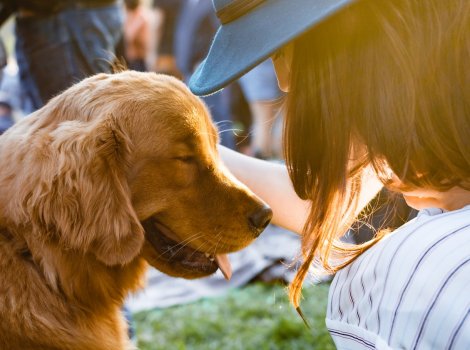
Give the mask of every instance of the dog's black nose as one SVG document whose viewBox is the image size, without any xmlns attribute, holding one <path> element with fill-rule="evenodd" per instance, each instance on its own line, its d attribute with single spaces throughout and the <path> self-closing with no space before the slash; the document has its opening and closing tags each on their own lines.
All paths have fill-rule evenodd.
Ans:
<svg viewBox="0 0 470 350">
<path fill-rule="evenodd" d="M 266 205 L 264 205 L 264 206 L 259 209 L 258 209 L 249 216 L 249 222 L 250 226 L 254 229 L 257 237 L 264 230 L 269 223 L 271 219 L 273 214 L 271 208 Z"/>
</svg>

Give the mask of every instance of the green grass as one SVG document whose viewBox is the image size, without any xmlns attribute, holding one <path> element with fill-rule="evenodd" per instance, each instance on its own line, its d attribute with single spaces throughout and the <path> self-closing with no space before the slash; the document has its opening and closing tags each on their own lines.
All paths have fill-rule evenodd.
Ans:
<svg viewBox="0 0 470 350">
<path fill-rule="evenodd" d="M 325 326 L 325 313 L 329 285 L 312 286 L 304 288 L 302 309 L 312 329 L 307 328 L 288 301 L 285 287 L 280 285 L 270 285 L 255 283 L 244 288 L 234 290 L 221 298 L 207 299 L 187 305 L 141 312 L 134 315 L 136 326 L 139 350 L 184 350 L 188 349 L 195 350 L 239 350 L 272 350 L 279 349 L 294 350 L 311 349 L 326 350 L 335 348 Z"/>
</svg>

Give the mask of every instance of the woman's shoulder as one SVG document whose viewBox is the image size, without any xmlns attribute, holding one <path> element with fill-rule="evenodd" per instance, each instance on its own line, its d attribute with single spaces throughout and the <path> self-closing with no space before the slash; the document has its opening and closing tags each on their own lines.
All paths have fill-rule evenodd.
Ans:
<svg viewBox="0 0 470 350">
<path fill-rule="evenodd" d="M 393 346 L 409 348 L 419 347 L 431 339 L 434 345 L 439 343 L 438 348 L 445 348 L 448 344 L 444 342 L 454 337 L 455 341 L 461 341 L 459 328 L 469 330 L 468 313 L 468 290 L 470 283 L 470 206 L 460 210 L 448 212 L 432 209 L 421 211 L 417 218 L 397 230 L 364 254 L 353 263 L 338 273 L 333 282 L 330 292 L 330 303 L 327 318 L 336 322 L 345 323 L 377 335 L 381 340 Z M 450 338 L 435 339 L 436 333 L 441 333 Z"/>
<path fill-rule="evenodd" d="M 392 260 L 397 259 L 404 262 L 410 259 L 412 260 L 424 253 L 431 253 L 442 249 L 447 250 L 449 246 L 463 245 L 468 248 L 470 242 L 467 238 L 470 231 L 470 205 L 458 210 L 447 212 L 440 209 L 433 208 L 421 210 L 416 218 L 405 224 L 387 236 L 380 242 L 369 250 L 366 254 L 375 255 L 380 255 L 380 262 L 386 264 Z"/>
<path fill-rule="evenodd" d="M 401 292 L 403 286 L 415 283 L 425 285 L 429 288 L 438 288 L 455 269 L 470 269 L 470 206 L 460 210 L 445 212 L 439 209 L 426 209 L 421 211 L 415 219 L 398 229 L 369 250 L 348 268 L 358 275 L 362 275 L 369 280 L 381 281 L 386 293 L 392 295 Z M 347 269 L 343 273 L 348 274 Z M 466 281 L 470 281 L 470 275 Z"/>
</svg>

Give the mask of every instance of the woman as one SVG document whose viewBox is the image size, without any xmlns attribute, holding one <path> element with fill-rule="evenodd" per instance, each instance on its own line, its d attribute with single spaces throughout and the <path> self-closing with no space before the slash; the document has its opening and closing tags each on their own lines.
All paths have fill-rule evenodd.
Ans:
<svg viewBox="0 0 470 350">
<path fill-rule="evenodd" d="M 470 59 L 470 3 L 466 0 L 361 0 L 229 1 L 215 0 L 214 5 L 222 23 L 207 57 L 193 76 L 190 86 L 195 93 L 205 94 L 221 88 L 270 55 L 273 59 L 280 87 L 288 92 L 284 144 L 287 168 L 252 159 L 221 149 L 223 160 L 234 174 L 272 206 L 275 223 L 301 233 L 303 262 L 290 289 L 291 301 L 298 308 L 301 286 L 312 263 L 316 269 L 329 273 L 338 272 L 330 290 L 327 325 L 338 348 L 468 348 L 470 344 L 470 299 L 465 291 L 470 285 L 470 77 L 468 66 Z M 418 217 L 390 234 L 383 230 L 372 240 L 361 245 L 347 245 L 339 240 L 339 234 L 345 232 L 359 211 L 382 185 L 403 194 L 409 205 L 421 211 Z"/>
</svg>

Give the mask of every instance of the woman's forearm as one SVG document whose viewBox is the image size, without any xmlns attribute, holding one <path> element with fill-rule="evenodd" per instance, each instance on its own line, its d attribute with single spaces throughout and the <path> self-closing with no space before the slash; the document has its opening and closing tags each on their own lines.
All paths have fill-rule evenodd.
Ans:
<svg viewBox="0 0 470 350">
<path fill-rule="evenodd" d="M 303 227 L 307 219 L 310 208 L 310 202 L 300 199 L 295 192 L 286 167 L 281 164 L 269 162 L 246 156 L 240 153 L 231 150 L 219 145 L 219 151 L 223 162 L 236 178 L 248 187 L 271 207 L 273 211 L 273 216 L 272 223 L 298 233 L 302 232 Z M 363 175 L 363 184 L 356 211 L 356 215 L 375 197 L 382 187 L 382 183 L 378 179 L 371 167 L 367 167 Z"/>
<path fill-rule="evenodd" d="M 219 145 L 219 151 L 223 162 L 236 178 L 243 183 L 268 204 L 273 209 L 273 216 L 272 223 L 298 233 L 301 232 L 307 218 L 309 210 L 309 202 L 302 200 L 296 195 L 286 169 L 285 165 L 265 161 L 243 155 Z"/>
</svg>

